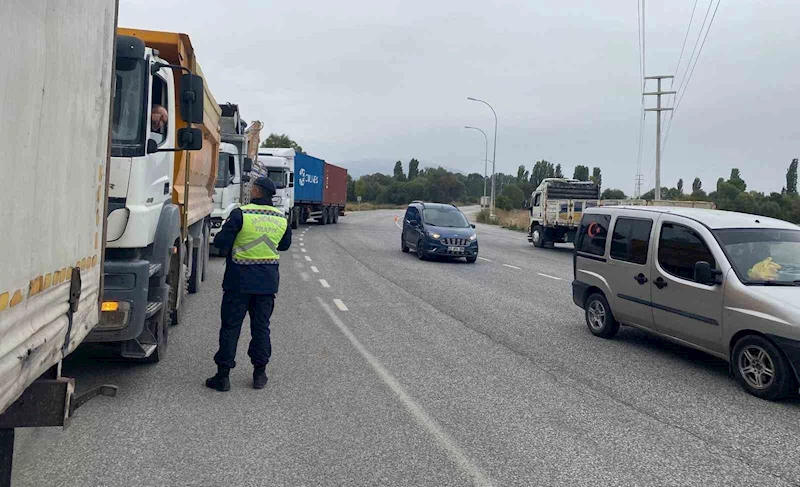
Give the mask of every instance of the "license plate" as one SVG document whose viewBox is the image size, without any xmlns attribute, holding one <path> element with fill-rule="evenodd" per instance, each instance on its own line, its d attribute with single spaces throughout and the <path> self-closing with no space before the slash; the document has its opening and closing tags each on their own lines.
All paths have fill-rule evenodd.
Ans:
<svg viewBox="0 0 800 487">
<path fill-rule="evenodd" d="M 450 246 L 449 245 L 447 249 L 448 253 L 464 253 L 464 247 Z"/>
</svg>

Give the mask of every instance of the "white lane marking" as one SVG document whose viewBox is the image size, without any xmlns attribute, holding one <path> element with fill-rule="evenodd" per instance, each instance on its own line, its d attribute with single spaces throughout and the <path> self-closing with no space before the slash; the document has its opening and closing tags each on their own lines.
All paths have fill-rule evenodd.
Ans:
<svg viewBox="0 0 800 487">
<path fill-rule="evenodd" d="M 312 272 L 317 273 L 319 273 L 318 267 L 314 266 L 309 267 L 311 268 Z"/>
<path fill-rule="evenodd" d="M 304 243 L 302 242 L 299 244 L 302 248 L 304 245 Z"/>
<path fill-rule="evenodd" d="M 294 259 L 298 259 L 301 257 L 297 254 L 291 254 Z"/>
<path fill-rule="evenodd" d="M 562 280 L 562 278 L 557 277 L 537 272 L 537 274 L 543 277 L 544 277 L 556 280 Z"/>
<path fill-rule="evenodd" d="M 522 270 L 520 269 L 522 268 L 507 264 L 502 264 L 503 266 L 519 270 Z"/>
<path fill-rule="evenodd" d="M 299 241 L 300 240 L 302 242 L 304 240 L 303 237 L 300 237 Z"/>
<path fill-rule="evenodd" d="M 405 390 L 401 385 L 380 362 L 377 358 L 368 351 L 322 298 L 317 297 L 318 301 L 333 322 L 358 352 L 367 362 L 381 379 L 397 397 L 415 421 L 429 433 L 450 458 L 458 469 L 471 478 L 475 486 L 491 486 L 495 484 L 482 469 L 473 463 L 464 451 L 448 434 Z"/>
<path fill-rule="evenodd" d="M 324 279 L 319 279 L 320 284 L 325 288 L 330 288 L 330 286 L 328 282 Z"/>
<path fill-rule="evenodd" d="M 303 281 L 308 281 L 310 278 L 309 274 L 304 272 L 301 272 L 300 275 Z"/>
<path fill-rule="evenodd" d="M 491 260 L 483 257 L 478 257 L 478 259 L 483 260 L 488 262 L 492 262 Z"/>
<path fill-rule="evenodd" d="M 301 252 L 305 253 L 308 251 L 304 248 L 301 248 Z"/>
<path fill-rule="evenodd" d="M 333 301 L 334 303 L 340 311 L 348 311 L 348 309 L 341 299 L 334 299 Z"/>
<path fill-rule="evenodd" d="M 309 262 L 311 262 L 311 258 L 309 256 L 305 256 L 305 260 Z"/>
</svg>

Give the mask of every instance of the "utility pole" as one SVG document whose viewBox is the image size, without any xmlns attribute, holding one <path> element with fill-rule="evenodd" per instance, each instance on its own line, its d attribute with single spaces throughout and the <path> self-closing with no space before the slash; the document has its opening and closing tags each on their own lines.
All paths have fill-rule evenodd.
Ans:
<svg viewBox="0 0 800 487">
<path fill-rule="evenodd" d="M 643 96 L 650 96 L 655 95 L 657 98 L 657 108 L 646 108 L 644 112 L 651 111 L 655 111 L 657 116 L 656 133 L 656 155 L 655 200 L 657 201 L 661 200 L 661 111 L 670 111 L 674 108 L 662 108 L 661 103 L 661 95 L 675 94 L 675 91 L 661 91 L 661 85 L 662 79 L 671 79 L 675 76 L 669 75 L 654 76 L 645 77 L 645 84 L 647 79 L 653 79 L 657 80 L 657 92 L 644 92 Z"/>
<path fill-rule="evenodd" d="M 639 173 L 637 173 L 635 179 L 635 184 L 634 199 L 637 199 L 641 197 L 642 192 L 643 174 Z"/>
</svg>

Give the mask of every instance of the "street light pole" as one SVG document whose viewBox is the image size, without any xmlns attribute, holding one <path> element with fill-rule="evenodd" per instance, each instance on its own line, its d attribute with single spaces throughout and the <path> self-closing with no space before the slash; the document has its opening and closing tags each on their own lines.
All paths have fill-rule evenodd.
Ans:
<svg viewBox="0 0 800 487">
<path fill-rule="evenodd" d="M 495 118 L 495 125 L 493 147 L 493 169 L 491 187 L 490 217 L 494 218 L 495 214 L 495 190 L 496 168 L 496 161 L 497 123 L 497 116 L 495 111 L 491 105 L 486 101 L 470 97 L 466 97 L 470 101 L 474 101 L 482 103 L 488 106 L 492 111 Z"/>
<path fill-rule="evenodd" d="M 483 135 L 485 139 L 485 159 L 484 182 L 484 187 L 483 194 L 484 200 L 487 195 L 487 179 L 488 157 L 488 138 L 486 134 L 482 129 L 475 127 L 469 126 L 465 126 L 466 129 L 472 129 L 480 131 Z"/>
</svg>

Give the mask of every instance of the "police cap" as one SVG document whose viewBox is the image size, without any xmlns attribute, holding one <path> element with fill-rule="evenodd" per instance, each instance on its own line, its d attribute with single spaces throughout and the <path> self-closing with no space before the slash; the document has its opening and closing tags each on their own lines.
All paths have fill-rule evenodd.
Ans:
<svg viewBox="0 0 800 487">
<path fill-rule="evenodd" d="M 275 183 L 270 179 L 266 177 L 260 177 L 255 180 L 253 184 L 259 187 L 266 192 L 268 196 L 274 195 L 276 191 Z"/>
</svg>

